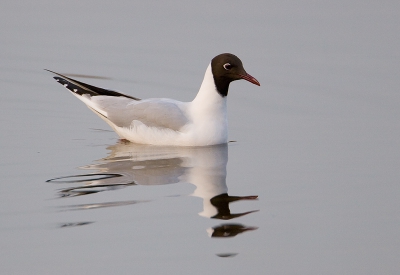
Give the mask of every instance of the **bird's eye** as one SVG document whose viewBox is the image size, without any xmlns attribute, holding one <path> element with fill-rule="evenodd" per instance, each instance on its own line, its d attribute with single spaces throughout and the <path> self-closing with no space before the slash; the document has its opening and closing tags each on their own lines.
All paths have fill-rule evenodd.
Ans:
<svg viewBox="0 0 400 275">
<path fill-rule="evenodd" d="M 223 66 L 225 70 L 230 70 L 233 66 L 229 63 L 225 63 Z"/>
</svg>

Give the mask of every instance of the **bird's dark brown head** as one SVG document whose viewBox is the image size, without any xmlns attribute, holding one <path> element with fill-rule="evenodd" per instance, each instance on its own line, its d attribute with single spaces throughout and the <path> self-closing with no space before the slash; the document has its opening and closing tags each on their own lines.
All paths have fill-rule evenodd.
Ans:
<svg viewBox="0 0 400 275">
<path fill-rule="evenodd" d="M 217 90 L 223 97 L 227 96 L 230 82 L 241 79 L 244 79 L 256 85 L 260 86 L 260 84 L 255 78 L 250 75 L 244 70 L 243 65 L 240 59 L 236 56 L 232 54 L 228 53 L 223 53 L 213 58 L 211 62 L 211 67 L 215 83 Z"/>
</svg>

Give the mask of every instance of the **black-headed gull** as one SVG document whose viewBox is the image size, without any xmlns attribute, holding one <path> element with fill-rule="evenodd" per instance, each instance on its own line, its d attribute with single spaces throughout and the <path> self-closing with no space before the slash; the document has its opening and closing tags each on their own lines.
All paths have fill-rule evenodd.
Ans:
<svg viewBox="0 0 400 275">
<path fill-rule="evenodd" d="M 181 146 L 202 146 L 226 143 L 228 139 L 227 118 L 227 97 L 230 82 L 240 79 L 244 79 L 256 85 L 261 86 L 258 81 L 244 70 L 241 60 L 233 54 L 225 53 L 217 56 L 212 59 L 207 69 L 198 94 L 192 102 L 181 102 L 173 99 L 161 98 L 140 99 L 114 91 L 89 85 L 54 72 L 49 71 L 59 76 L 53 78 L 66 87 L 74 95 L 82 101 L 95 113 L 111 126 L 121 139 L 125 139 L 135 143 L 144 144 Z"/>
</svg>

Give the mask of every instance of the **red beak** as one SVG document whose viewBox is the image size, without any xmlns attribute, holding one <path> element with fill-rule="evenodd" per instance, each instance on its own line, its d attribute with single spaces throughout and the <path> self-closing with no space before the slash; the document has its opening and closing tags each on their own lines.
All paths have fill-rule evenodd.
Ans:
<svg viewBox="0 0 400 275">
<path fill-rule="evenodd" d="M 246 73 L 246 75 L 240 75 L 242 74 L 238 75 L 243 79 L 248 81 L 258 86 L 260 86 L 260 84 L 257 79 L 256 79 L 252 76 L 251 75 Z"/>
</svg>

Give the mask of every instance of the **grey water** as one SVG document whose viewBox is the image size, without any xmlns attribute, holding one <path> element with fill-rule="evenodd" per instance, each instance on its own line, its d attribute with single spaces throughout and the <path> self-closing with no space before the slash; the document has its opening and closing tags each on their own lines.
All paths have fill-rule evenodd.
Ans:
<svg viewBox="0 0 400 275">
<path fill-rule="evenodd" d="M 398 274 L 400 251 L 400 6 L 399 1 L 204 1 L 196 3 L 181 1 L 156 2 L 136 1 L 46 1 L 22 2 L 5 0 L 0 5 L 0 55 L 1 111 L 0 136 L 0 274 L 347 274 Z M 57 83 L 45 69 L 71 75 L 85 83 L 117 90 L 139 98 L 168 97 L 188 102 L 194 98 L 210 60 L 222 52 L 231 52 L 240 57 L 246 70 L 260 81 L 261 88 L 242 81 L 231 83 L 228 99 L 230 144 L 198 148 L 160 147 L 137 145 L 120 141 L 107 125 Z"/>
</svg>

